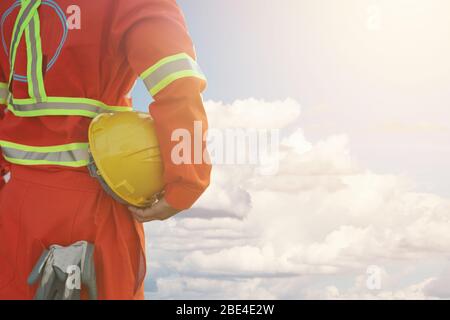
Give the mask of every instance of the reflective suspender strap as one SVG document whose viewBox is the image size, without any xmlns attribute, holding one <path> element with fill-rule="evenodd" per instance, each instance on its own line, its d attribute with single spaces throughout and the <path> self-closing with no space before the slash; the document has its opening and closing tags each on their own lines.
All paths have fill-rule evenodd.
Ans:
<svg viewBox="0 0 450 320">
<path fill-rule="evenodd" d="M 10 51 L 10 77 L 9 84 L 13 80 L 14 74 L 16 56 L 18 47 L 23 34 L 25 31 L 25 36 L 27 52 L 27 79 L 29 96 L 38 102 L 42 102 L 46 101 L 46 96 L 43 77 L 43 65 L 42 48 L 40 32 L 40 21 L 38 11 L 38 9 L 41 4 L 42 0 L 21 0 L 21 8 L 15 22 Z"/>
<path fill-rule="evenodd" d="M 56 165 L 72 167 L 80 167 L 87 166 L 89 163 L 88 143 L 75 143 L 63 145 L 46 147 L 38 147 L 23 145 L 6 141 L 0 141 L 0 145 L 6 160 L 14 164 L 27 165 Z"/>
<path fill-rule="evenodd" d="M 1 83 L 0 81 L 0 104 L 6 104 L 9 92 L 8 89 L 8 84 L 6 83 Z"/>
<path fill-rule="evenodd" d="M 27 76 L 29 96 L 39 102 L 46 101 L 46 94 L 44 86 L 43 73 L 43 66 L 42 47 L 40 33 L 40 21 L 39 16 L 36 12 L 28 26 L 25 33 L 27 52 Z"/>
<path fill-rule="evenodd" d="M 10 76 L 9 83 L 11 83 L 14 75 L 15 63 L 17 52 L 18 47 L 23 34 L 25 29 L 28 25 L 36 12 L 37 12 L 37 8 L 41 5 L 41 0 L 21 0 L 22 5 L 15 22 L 12 35 L 12 39 L 10 49 Z"/>
<path fill-rule="evenodd" d="M 49 116 L 54 115 L 79 116 L 83 116 L 92 118 L 96 117 L 99 113 L 111 112 L 132 111 L 132 107 L 124 106 L 109 106 L 99 101 L 86 98 L 47 97 L 45 102 L 40 103 L 34 99 L 14 99 L 13 97 L 8 105 L 8 108 L 14 115 L 24 117 Z"/>
<path fill-rule="evenodd" d="M 185 53 L 181 53 L 176 55 L 170 56 L 163 59 L 142 73 L 140 77 L 142 78 L 151 95 L 154 96 L 169 85 L 176 80 L 187 77 L 195 77 L 206 81 L 205 77 L 195 60 Z"/>
</svg>

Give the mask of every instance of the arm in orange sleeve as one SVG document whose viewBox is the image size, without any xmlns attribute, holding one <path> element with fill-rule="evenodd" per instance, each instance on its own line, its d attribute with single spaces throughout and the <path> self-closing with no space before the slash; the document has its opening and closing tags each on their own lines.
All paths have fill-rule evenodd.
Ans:
<svg viewBox="0 0 450 320">
<path fill-rule="evenodd" d="M 203 161 L 199 164 L 189 163 L 175 165 L 171 158 L 172 149 L 180 142 L 171 141 L 173 131 L 179 129 L 187 129 L 194 138 L 194 122 L 202 122 L 202 137 L 208 128 L 207 118 L 204 108 L 201 94 L 207 84 L 195 60 L 195 54 L 192 42 L 187 30 L 182 13 L 174 0 L 134 0 L 134 4 L 137 16 L 127 28 L 124 46 L 128 60 L 133 70 L 143 79 L 155 101 L 150 106 L 150 112 L 154 120 L 164 163 L 165 199 L 172 207 L 182 210 L 191 207 L 208 186 L 210 181 L 211 165 Z M 206 143 L 202 140 L 202 154 L 206 148 Z M 191 154 L 194 158 L 194 144 L 192 140 Z"/>
</svg>

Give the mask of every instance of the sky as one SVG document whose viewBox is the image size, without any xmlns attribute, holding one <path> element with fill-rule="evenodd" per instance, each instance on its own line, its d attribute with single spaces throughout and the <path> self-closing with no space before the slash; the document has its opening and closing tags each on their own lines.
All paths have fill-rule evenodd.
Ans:
<svg viewBox="0 0 450 320">
<path fill-rule="evenodd" d="M 422 299 L 449 298 L 450 266 L 447 253 L 450 243 L 450 171 L 447 164 L 450 160 L 450 89 L 450 36 L 449 2 L 445 0 L 244 0 L 179 0 L 195 44 L 199 62 L 208 79 L 208 87 L 203 97 L 212 128 L 275 128 L 281 131 L 281 158 L 277 175 L 263 176 L 254 166 L 223 165 L 214 167 L 211 187 L 194 208 L 169 221 L 147 224 L 148 256 L 147 299 L 197 298 L 352 299 L 418 298 Z M 133 93 L 136 108 L 145 109 L 150 98 L 140 83 Z"/>
</svg>

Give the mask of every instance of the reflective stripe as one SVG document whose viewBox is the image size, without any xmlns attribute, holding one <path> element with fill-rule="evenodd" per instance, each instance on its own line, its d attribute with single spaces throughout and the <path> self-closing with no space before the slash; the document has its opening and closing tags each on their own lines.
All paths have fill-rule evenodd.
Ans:
<svg viewBox="0 0 450 320">
<path fill-rule="evenodd" d="M 142 73 L 140 77 L 142 78 L 151 95 L 155 95 L 165 88 L 174 81 L 186 77 L 195 77 L 206 81 L 205 77 L 195 60 L 185 53 L 181 53 L 173 56 L 167 57 L 163 59 Z"/>
<path fill-rule="evenodd" d="M 43 62 L 42 53 L 42 48 L 40 36 L 40 25 L 39 16 L 36 12 L 31 22 L 28 26 L 26 30 L 27 57 L 27 74 L 28 88 L 29 94 L 31 98 L 35 98 L 37 102 L 42 102 L 46 100 L 46 95 L 44 85 L 42 60 Z"/>
<path fill-rule="evenodd" d="M 8 87 L 7 83 L 0 83 L 0 104 L 6 104 L 6 103 L 8 96 L 9 90 L 8 92 Z"/>
<path fill-rule="evenodd" d="M 10 76 L 9 83 L 11 83 L 14 73 L 15 63 L 17 51 L 18 47 L 24 31 L 27 26 L 40 5 L 42 0 L 22 0 L 22 6 L 16 19 L 13 31 L 13 35 L 11 43 L 10 52 Z"/>
<path fill-rule="evenodd" d="M 45 147 L 37 147 L 18 144 L 6 141 L 0 141 L 0 145 L 2 149 L 5 159 L 12 163 L 24 165 L 58 165 L 72 167 L 79 167 L 86 166 L 89 162 L 88 143 L 77 143 L 57 146 Z"/>
<path fill-rule="evenodd" d="M 16 20 L 14 27 L 10 51 L 10 79 L 9 84 L 12 81 L 15 70 L 15 63 L 18 47 L 24 31 L 25 31 L 25 36 L 27 52 L 27 79 L 29 96 L 38 102 L 44 102 L 46 99 L 46 95 L 44 86 L 42 62 L 43 62 L 42 53 L 42 47 L 40 33 L 40 23 L 38 9 L 42 2 L 42 0 L 22 0 L 21 5 L 21 9 Z"/>
<path fill-rule="evenodd" d="M 52 97 L 48 97 L 46 102 L 37 103 L 35 99 L 12 99 L 7 107 L 15 116 L 30 117 L 40 116 L 61 115 L 72 115 L 83 116 L 93 118 L 97 116 L 99 113 L 112 112 L 132 111 L 132 107 L 122 106 L 109 106 L 99 101 L 85 98 L 72 98 Z"/>
<path fill-rule="evenodd" d="M 22 1 L 21 8 L 16 19 L 15 24 L 13 30 L 13 34 L 11 42 L 10 51 L 10 62 L 12 66 L 15 59 L 14 59 L 17 49 L 19 43 L 26 25 L 25 22 L 27 19 L 31 19 L 31 14 L 33 9 L 33 5 L 38 4 L 34 1 Z"/>
</svg>

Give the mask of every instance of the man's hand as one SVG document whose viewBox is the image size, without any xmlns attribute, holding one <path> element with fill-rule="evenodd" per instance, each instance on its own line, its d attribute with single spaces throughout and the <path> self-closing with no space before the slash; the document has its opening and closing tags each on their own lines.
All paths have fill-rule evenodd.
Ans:
<svg viewBox="0 0 450 320">
<path fill-rule="evenodd" d="M 170 206 L 164 198 L 163 198 L 157 202 L 152 206 L 148 208 L 143 208 L 129 207 L 129 209 L 133 214 L 134 218 L 141 223 L 149 222 L 151 221 L 158 220 L 160 221 L 165 220 L 175 215 L 181 211 Z"/>
</svg>

